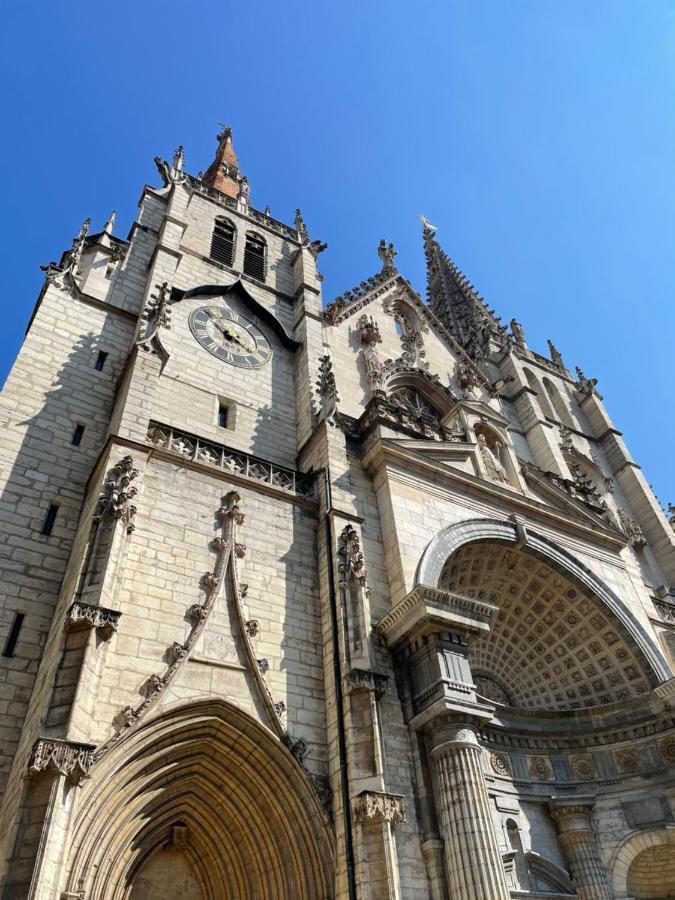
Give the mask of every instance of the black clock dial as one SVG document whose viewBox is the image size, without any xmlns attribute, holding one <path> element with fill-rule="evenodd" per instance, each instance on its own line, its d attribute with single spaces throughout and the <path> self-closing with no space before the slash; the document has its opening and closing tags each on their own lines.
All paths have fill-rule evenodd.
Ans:
<svg viewBox="0 0 675 900">
<path fill-rule="evenodd" d="M 227 306 L 214 304 L 198 308 L 191 313 L 189 319 L 190 328 L 197 341 L 213 355 L 224 362 L 244 368 L 258 368 L 263 366 L 272 358 L 272 350 L 265 336 L 257 326 Z"/>
</svg>

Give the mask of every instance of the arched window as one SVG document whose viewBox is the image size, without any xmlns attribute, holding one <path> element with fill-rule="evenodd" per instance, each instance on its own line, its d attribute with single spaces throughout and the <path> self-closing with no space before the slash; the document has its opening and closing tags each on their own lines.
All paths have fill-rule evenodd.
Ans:
<svg viewBox="0 0 675 900">
<path fill-rule="evenodd" d="M 532 371 L 525 367 L 523 370 L 529 386 L 537 395 L 541 409 L 545 417 L 553 419 L 555 416 L 549 403 L 548 398 L 543 390 L 536 377 Z"/>
<path fill-rule="evenodd" d="M 259 280 L 264 281 L 266 272 L 266 243 L 260 235 L 250 232 L 246 236 L 243 272 Z"/>
<path fill-rule="evenodd" d="M 389 396 L 389 401 L 403 409 L 414 418 L 436 426 L 440 425 L 440 415 L 432 405 L 413 387 L 401 387 L 391 392 Z"/>
<path fill-rule="evenodd" d="M 575 424 L 570 413 L 567 405 L 563 397 L 558 389 L 548 378 L 544 378 L 543 383 L 550 400 L 555 410 L 557 419 L 564 424 L 570 427 L 574 428 Z"/>
<path fill-rule="evenodd" d="M 211 241 L 210 257 L 216 261 L 231 267 L 234 260 L 235 238 L 236 231 L 232 222 L 224 218 L 216 218 Z"/>
</svg>

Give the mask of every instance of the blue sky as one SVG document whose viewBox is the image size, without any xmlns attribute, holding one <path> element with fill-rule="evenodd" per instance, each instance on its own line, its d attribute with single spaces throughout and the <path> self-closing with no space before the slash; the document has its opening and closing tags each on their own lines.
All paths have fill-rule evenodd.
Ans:
<svg viewBox="0 0 675 900">
<path fill-rule="evenodd" d="M 378 270 L 376 245 L 383 236 L 397 245 L 399 269 L 423 292 L 425 279 L 418 212 L 432 220 L 444 247 L 506 322 L 513 316 L 525 325 L 529 345 L 542 352 L 551 336 L 569 364 L 597 378 L 610 413 L 663 503 L 675 499 L 672 458 L 675 436 L 672 396 L 675 262 L 675 0 L 447 0 L 321 3 L 154 1 L 105 3 L 14 2 L 5 8 L 0 48 L 5 136 L 1 143 L 4 207 L 1 269 L 4 282 L 3 325 L 0 334 L 0 379 L 12 364 L 43 278 L 38 265 L 58 257 L 87 215 L 98 229 L 112 208 L 118 210 L 118 232 L 126 235 L 144 182 L 158 183 L 152 159 L 185 144 L 187 169 L 195 173 L 210 163 L 219 122 L 231 123 L 242 170 L 249 176 L 253 204 L 289 222 L 300 205 L 312 235 L 330 243 L 321 259 L 326 300 Z"/>
</svg>

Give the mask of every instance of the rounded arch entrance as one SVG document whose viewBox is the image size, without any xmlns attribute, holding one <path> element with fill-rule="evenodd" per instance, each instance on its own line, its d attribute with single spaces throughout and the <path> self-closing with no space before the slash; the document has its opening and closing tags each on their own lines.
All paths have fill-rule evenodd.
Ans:
<svg viewBox="0 0 675 900">
<path fill-rule="evenodd" d="M 90 900 L 136 900 L 171 895 L 186 900 L 297 900 L 327 900 L 333 892 L 334 838 L 332 827 L 316 793 L 299 764 L 269 731 L 231 704 L 215 700 L 170 709 L 145 724 L 100 762 L 83 790 L 74 826 L 67 891 L 84 891 Z"/>
<path fill-rule="evenodd" d="M 653 829 L 632 834 L 624 841 L 615 854 L 611 869 L 614 896 L 619 900 L 666 900 L 670 897 L 675 897 L 675 832 L 671 829 Z"/>
<path fill-rule="evenodd" d="M 645 694 L 655 685 L 671 677 L 667 664 L 638 621 L 622 603 L 590 570 L 561 548 L 533 532 L 523 530 L 511 523 L 478 518 L 449 527 L 439 534 L 426 549 L 418 568 L 416 583 L 440 588 L 493 603 L 499 608 L 491 632 L 473 643 L 470 660 L 480 693 L 495 701 L 520 708 L 558 710 L 583 708 L 613 703 Z"/>
</svg>

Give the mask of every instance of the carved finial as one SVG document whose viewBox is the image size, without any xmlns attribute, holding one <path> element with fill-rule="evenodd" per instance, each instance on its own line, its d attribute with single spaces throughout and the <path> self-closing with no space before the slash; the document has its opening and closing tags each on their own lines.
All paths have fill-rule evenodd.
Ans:
<svg viewBox="0 0 675 900">
<path fill-rule="evenodd" d="M 423 237 L 426 239 L 433 237 L 437 230 L 436 226 L 435 226 L 428 221 L 424 215 L 419 214 L 419 218 L 422 223 L 423 227 Z"/>
<path fill-rule="evenodd" d="M 173 161 L 173 169 L 177 172 L 181 172 L 184 167 L 184 150 L 183 145 L 179 145 L 176 150 L 174 154 Z"/>
<path fill-rule="evenodd" d="M 316 393 L 321 398 L 323 411 L 326 416 L 332 415 L 336 408 L 339 398 L 331 360 L 330 356 L 327 354 L 319 358 L 319 377 L 316 383 Z"/>
<path fill-rule="evenodd" d="M 550 338 L 547 342 L 549 349 L 551 361 L 555 364 L 559 366 L 564 368 L 564 362 L 562 356 Z"/>
<path fill-rule="evenodd" d="M 113 210 L 106 221 L 103 228 L 103 233 L 110 235 L 113 231 L 116 219 L 116 212 L 117 211 Z"/>
<path fill-rule="evenodd" d="M 586 377 L 583 371 L 578 367 L 576 367 L 577 381 L 576 387 L 579 392 L 588 396 L 592 395 L 595 391 L 595 388 L 598 382 L 595 378 L 590 379 Z"/>
<path fill-rule="evenodd" d="M 397 252 L 394 247 L 393 243 L 386 244 L 385 239 L 381 239 L 378 248 L 378 255 L 383 264 L 382 270 L 382 274 L 387 275 L 394 275 L 397 271 L 394 260 L 397 255 Z"/>
<path fill-rule="evenodd" d="M 669 516 L 669 522 L 674 531 L 675 529 L 675 504 L 669 502 L 667 507 L 667 511 Z"/>
<path fill-rule="evenodd" d="M 264 210 L 264 216 L 268 218 L 271 216 L 271 210 L 269 205 L 267 205 Z"/>
<path fill-rule="evenodd" d="M 572 432 L 566 425 L 560 425 L 560 447 L 565 452 L 569 452 L 573 449 Z"/>
<path fill-rule="evenodd" d="M 375 343 L 380 343 L 382 339 L 379 327 L 376 321 L 370 316 L 363 314 L 357 322 L 357 327 L 360 339 L 362 343 L 370 344 Z"/>
<path fill-rule="evenodd" d="M 345 583 L 355 579 L 362 585 L 366 585 L 366 574 L 363 554 L 361 550 L 359 535 L 352 525 L 347 525 L 340 534 L 338 551 L 339 561 L 338 565 L 341 581 Z"/>
<path fill-rule="evenodd" d="M 218 133 L 216 138 L 219 144 L 225 141 L 229 138 L 231 141 L 232 137 L 232 130 L 230 126 L 226 124 L 220 123 L 221 131 Z"/>
<path fill-rule="evenodd" d="M 300 209 L 296 209 L 294 222 L 296 230 L 297 230 L 299 239 L 304 243 L 308 242 L 309 238 L 307 228 L 301 213 Z"/>
</svg>

